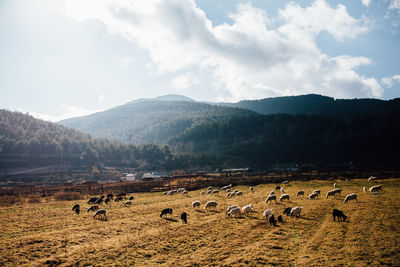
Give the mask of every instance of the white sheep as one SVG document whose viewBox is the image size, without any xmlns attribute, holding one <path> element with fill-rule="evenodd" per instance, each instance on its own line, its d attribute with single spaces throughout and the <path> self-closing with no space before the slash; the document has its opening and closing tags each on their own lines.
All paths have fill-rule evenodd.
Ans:
<svg viewBox="0 0 400 267">
<path fill-rule="evenodd" d="M 200 208 L 201 203 L 199 202 L 201 201 L 196 201 L 192 202 L 192 207 L 195 208 Z"/>
<path fill-rule="evenodd" d="M 377 192 L 381 190 L 382 188 L 382 186 L 380 185 L 376 185 L 378 186 L 373 186 L 368 190 L 371 192 Z"/>
<path fill-rule="evenodd" d="M 272 209 L 267 209 L 269 210 L 265 210 L 263 213 L 264 218 L 267 219 L 269 215 L 273 214 L 272 213 Z"/>
<path fill-rule="evenodd" d="M 313 193 L 317 193 L 319 195 L 321 192 L 321 190 L 317 189 L 318 190 L 314 190 Z"/>
<path fill-rule="evenodd" d="M 236 216 L 235 217 L 241 216 L 241 209 L 239 207 L 235 207 L 231 209 L 230 209 L 228 213 L 227 211 L 227 215 L 230 217 Z"/>
<path fill-rule="evenodd" d="M 335 196 L 336 194 L 341 195 L 342 190 L 340 188 L 336 188 L 331 191 L 334 191 Z"/>
<path fill-rule="evenodd" d="M 237 193 L 236 191 L 234 195 L 237 196 L 241 196 L 243 194 L 242 191 L 237 191 Z"/>
<path fill-rule="evenodd" d="M 211 208 L 216 208 L 218 204 L 217 201 L 208 201 L 205 205 L 205 209 L 207 210 Z"/>
<path fill-rule="evenodd" d="M 373 181 L 377 179 L 377 177 L 371 176 L 368 178 L 368 181 Z"/>
<path fill-rule="evenodd" d="M 293 208 L 292 208 L 290 212 L 290 216 L 293 217 L 300 217 L 301 212 L 302 208 L 303 207 L 297 206 Z"/>
<path fill-rule="evenodd" d="M 357 195 L 354 193 L 347 195 L 344 200 L 343 202 L 346 203 L 351 200 L 356 200 L 357 202 Z"/>
<path fill-rule="evenodd" d="M 168 191 L 166 191 L 161 194 L 163 195 L 167 195 L 168 193 Z"/>
<path fill-rule="evenodd" d="M 367 190 L 365 186 L 363 188 L 363 192 L 367 192 Z"/>
<path fill-rule="evenodd" d="M 290 181 L 286 180 L 281 183 L 283 184 L 288 184 L 289 182 Z"/>
<path fill-rule="evenodd" d="M 229 198 L 233 198 L 232 197 L 234 194 L 234 192 L 229 192 L 231 193 L 227 193 L 227 197 Z"/>
<path fill-rule="evenodd" d="M 226 208 L 226 213 L 228 213 L 231 209 L 235 208 L 239 208 L 239 206 L 235 205 L 230 205 L 232 206 L 228 206 L 227 210 Z"/>
<path fill-rule="evenodd" d="M 267 203 L 270 201 L 275 200 L 276 202 L 276 196 L 274 195 L 269 195 L 265 201 Z"/>
<path fill-rule="evenodd" d="M 219 192 L 219 190 L 217 189 L 213 190 L 211 193 L 212 195 L 220 193 Z"/>
<path fill-rule="evenodd" d="M 95 214 L 93 216 L 95 219 L 96 217 L 101 215 L 101 218 L 105 220 L 107 220 L 106 214 L 106 210 L 104 209 L 101 209 L 97 210 Z"/>
<path fill-rule="evenodd" d="M 311 193 L 308 197 L 310 200 L 313 199 L 319 198 L 318 197 L 319 194 L 316 193 Z"/>
<path fill-rule="evenodd" d="M 272 190 L 269 195 L 275 195 L 275 194 L 274 190 Z"/>
<path fill-rule="evenodd" d="M 251 187 L 249 188 L 252 193 L 254 193 L 254 189 L 255 188 Z"/>
<path fill-rule="evenodd" d="M 282 196 L 281 194 L 280 201 L 282 201 L 286 199 L 289 201 L 289 195 L 287 194 L 283 194 Z"/>
<path fill-rule="evenodd" d="M 304 196 L 304 191 L 299 191 L 296 193 L 296 197 L 300 196 Z"/>
<path fill-rule="evenodd" d="M 283 187 L 280 189 L 281 193 L 285 193 L 285 191 Z"/>
<path fill-rule="evenodd" d="M 328 191 L 326 194 L 326 198 L 329 198 L 329 196 L 333 196 L 337 193 L 336 192 L 335 190 L 330 190 L 332 191 Z"/>
<path fill-rule="evenodd" d="M 333 185 L 334 188 L 337 188 L 337 184 L 335 182 Z"/>
<path fill-rule="evenodd" d="M 203 191 L 201 191 L 200 194 L 203 198 L 205 194 L 205 192 Z"/>
<path fill-rule="evenodd" d="M 247 215 L 251 214 L 253 212 L 253 208 L 251 203 L 250 205 L 244 206 L 242 209 L 242 214 L 246 216 Z"/>
</svg>

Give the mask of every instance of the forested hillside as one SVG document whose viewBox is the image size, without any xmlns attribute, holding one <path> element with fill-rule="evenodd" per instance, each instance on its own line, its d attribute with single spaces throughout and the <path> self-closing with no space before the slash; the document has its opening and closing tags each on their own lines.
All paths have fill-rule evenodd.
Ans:
<svg viewBox="0 0 400 267">
<path fill-rule="evenodd" d="M 5 110 L 0 110 L 0 169 L 6 169 L 31 166 L 33 167 L 53 165 L 65 165 L 73 167 L 86 167 L 89 169 L 94 165 L 99 167 L 106 166 L 124 166 L 154 169 L 174 168 L 176 163 L 181 161 L 174 156 L 167 146 L 158 146 L 151 144 L 136 146 L 123 144 L 102 139 L 95 139 L 90 136 L 57 124 L 36 119 L 31 116 L 17 112 L 12 112 Z"/>
<path fill-rule="evenodd" d="M 399 112 L 376 116 L 371 116 L 349 121 L 322 116 L 306 115 L 287 115 L 283 114 L 271 115 L 257 115 L 250 118 L 232 117 L 226 120 L 210 123 L 205 123 L 194 127 L 172 140 L 170 144 L 178 151 L 190 153 L 215 156 L 227 166 L 234 166 L 266 168 L 275 163 L 287 163 L 291 162 L 323 166 L 338 163 L 352 162 L 356 166 L 371 167 L 400 166 L 400 119 Z"/>
<path fill-rule="evenodd" d="M 233 107 L 238 107 L 254 111 L 261 114 L 298 114 L 321 115 L 348 120 L 369 116 L 387 114 L 400 110 L 400 99 L 387 100 L 371 99 L 336 99 L 329 97 L 312 94 L 310 95 L 306 95 L 282 97 L 267 98 L 259 100 L 248 100 L 235 103 L 218 103 L 221 105 Z"/>
<path fill-rule="evenodd" d="M 169 101 L 171 98 L 157 100 L 148 99 L 133 101 L 121 106 L 116 107 L 105 111 L 82 117 L 69 119 L 59 122 L 66 126 L 92 135 L 98 137 L 102 137 L 112 139 L 131 144 L 153 143 L 160 144 L 166 144 L 170 138 L 183 133 L 186 130 L 201 124 L 216 122 L 234 116 L 245 117 L 254 116 L 255 112 L 236 108 L 224 107 L 202 103 L 187 101 Z"/>
</svg>

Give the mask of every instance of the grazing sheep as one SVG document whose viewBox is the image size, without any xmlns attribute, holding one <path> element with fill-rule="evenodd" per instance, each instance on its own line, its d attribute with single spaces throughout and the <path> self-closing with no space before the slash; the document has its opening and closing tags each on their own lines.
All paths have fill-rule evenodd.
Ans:
<svg viewBox="0 0 400 267">
<path fill-rule="evenodd" d="M 192 202 L 192 207 L 195 208 L 200 208 L 201 203 L 199 202 L 201 201 L 196 201 Z"/>
<path fill-rule="evenodd" d="M 88 204 L 95 204 L 95 203 L 98 198 L 97 197 L 93 197 L 89 199 Z"/>
<path fill-rule="evenodd" d="M 342 190 L 340 188 L 336 188 L 336 189 L 331 190 L 335 192 L 335 196 L 336 194 L 341 195 Z"/>
<path fill-rule="evenodd" d="M 102 196 L 94 202 L 96 203 L 94 204 L 98 204 L 101 205 L 103 201 L 104 196 Z"/>
<path fill-rule="evenodd" d="M 275 190 L 280 190 L 282 188 L 280 186 L 276 186 Z"/>
<path fill-rule="evenodd" d="M 349 182 L 349 179 L 345 179 L 345 182 Z"/>
<path fill-rule="evenodd" d="M 134 196 L 131 196 L 130 195 L 129 200 L 134 200 Z"/>
<path fill-rule="evenodd" d="M 226 192 L 230 192 L 230 188 L 228 188 L 224 191 Z"/>
<path fill-rule="evenodd" d="M 335 220 L 335 218 L 338 217 L 338 221 L 340 221 L 341 218 L 343 222 L 344 221 L 345 221 L 347 217 L 347 215 L 346 217 L 342 211 L 337 209 L 333 209 L 332 213 L 334 222 Z"/>
<path fill-rule="evenodd" d="M 289 201 L 289 195 L 287 194 L 283 194 L 282 196 L 281 194 L 280 201 L 282 201 L 286 199 Z"/>
<path fill-rule="evenodd" d="M 283 187 L 280 189 L 281 193 L 285 193 L 285 191 Z"/>
<path fill-rule="evenodd" d="M 276 226 L 276 221 L 274 217 L 274 215 L 271 215 L 270 219 L 269 217 L 269 224 L 275 226 Z"/>
<path fill-rule="evenodd" d="M 286 184 L 290 181 L 286 180 L 282 182 L 282 184 Z"/>
<path fill-rule="evenodd" d="M 278 222 L 283 222 L 282 216 L 280 214 L 278 217 Z"/>
<path fill-rule="evenodd" d="M 329 191 L 326 193 L 326 197 L 328 200 L 329 196 L 333 196 L 337 193 L 333 190 Z"/>
<path fill-rule="evenodd" d="M 187 219 L 188 215 L 186 212 L 182 212 L 180 217 L 182 221 L 182 222 L 186 224 L 187 223 Z"/>
<path fill-rule="evenodd" d="M 235 216 L 236 217 L 241 216 L 241 209 L 238 207 L 234 207 L 230 209 L 227 213 L 228 216 L 231 217 Z"/>
<path fill-rule="evenodd" d="M 270 193 L 270 195 L 275 195 L 275 193 L 273 189 Z"/>
<path fill-rule="evenodd" d="M 169 214 L 172 216 L 173 211 L 172 208 L 165 208 L 167 209 L 163 209 L 160 215 L 160 216 L 162 219 L 164 215 Z"/>
<path fill-rule="evenodd" d="M 105 202 L 105 204 L 109 205 L 111 200 L 111 199 L 107 197 L 104 202 Z"/>
<path fill-rule="evenodd" d="M 238 191 L 233 194 L 236 196 L 240 196 L 244 193 L 242 191 Z"/>
<path fill-rule="evenodd" d="M 100 217 L 101 215 L 101 219 L 107 220 L 106 214 L 106 210 L 104 209 L 100 209 L 98 210 L 97 210 L 95 214 L 93 216 L 95 219 L 98 215 Z"/>
<path fill-rule="evenodd" d="M 183 195 L 187 195 L 188 193 L 188 191 L 187 190 L 183 190 L 181 194 Z"/>
<path fill-rule="evenodd" d="M 212 195 L 220 193 L 219 192 L 219 190 L 217 189 L 213 190 L 211 193 Z"/>
<path fill-rule="evenodd" d="M 227 197 L 229 198 L 233 198 L 232 197 L 234 194 L 234 192 L 229 192 L 231 193 L 227 193 Z"/>
<path fill-rule="evenodd" d="M 319 197 L 317 196 L 320 194 L 316 193 L 311 193 L 308 197 L 311 201 L 311 199 L 315 199 Z"/>
<path fill-rule="evenodd" d="M 116 197 L 114 201 L 117 202 L 118 202 L 123 200 L 122 196 L 118 196 L 120 197 Z"/>
<path fill-rule="evenodd" d="M 300 196 L 304 196 L 304 191 L 299 191 L 296 193 L 296 197 Z"/>
<path fill-rule="evenodd" d="M 277 199 L 275 195 L 269 195 L 265 201 L 267 203 L 270 201 L 275 200 L 276 202 L 276 198 Z"/>
<path fill-rule="evenodd" d="M 250 189 L 251 193 L 254 193 L 254 188 L 252 187 L 248 188 Z"/>
<path fill-rule="evenodd" d="M 79 214 L 80 212 L 80 205 L 79 204 L 75 204 L 72 209 L 74 211 L 75 211 L 76 214 Z"/>
<path fill-rule="evenodd" d="M 292 208 L 290 212 L 290 216 L 293 217 L 300 217 L 302 208 L 303 207 L 297 206 L 293 208 Z"/>
<path fill-rule="evenodd" d="M 124 193 L 117 194 L 117 197 L 126 197 L 126 192 L 122 192 Z"/>
<path fill-rule="evenodd" d="M 318 190 L 314 190 L 313 193 L 317 193 L 319 195 L 321 192 L 321 190 L 317 189 Z"/>
<path fill-rule="evenodd" d="M 168 191 L 166 191 L 161 194 L 163 195 L 167 195 L 168 193 Z"/>
<path fill-rule="evenodd" d="M 130 200 L 126 200 L 128 201 L 124 202 L 124 204 L 127 208 L 127 206 L 131 206 L 132 205 L 132 201 Z"/>
<path fill-rule="evenodd" d="M 368 178 L 368 181 L 373 181 L 377 179 L 377 177 L 372 176 Z"/>
<path fill-rule="evenodd" d="M 357 202 L 357 195 L 353 193 L 348 195 L 347 195 L 344 200 L 344 202 L 343 200 L 344 204 L 351 200 L 356 200 Z"/>
<path fill-rule="evenodd" d="M 252 204 L 249 204 L 249 205 L 242 207 L 242 214 L 246 216 L 252 213 L 253 212 L 253 208 Z"/>
<path fill-rule="evenodd" d="M 111 199 L 115 196 L 113 194 L 109 193 L 108 195 L 107 193 L 107 198 Z"/>
<path fill-rule="evenodd" d="M 292 209 L 293 208 L 289 207 L 287 209 L 286 207 L 283 213 L 287 215 L 285 216 L 289 216 Z"/>
<path fill-rule="evenodd" d="M 216 208 L 218 204 L 217 201 L 208 201 L 205 205 L 205 209 L 207 210 L 212 208 Z"/>
<path fill-rule="evenodd" d="M 267 219 L 268 219 L 269 215 L 273 214 L 272 213 L 272 209 L 267 209 L 269 210 L 265 210 L 263 213 L 264 218 Z"/>
<path fill-rule="evenodd" d="M 90 206 L 92 207 L 88 208 L 87 212 L 91 211 L 95 211 L 99 209 L 99 206 L 97 205 L 93 205 L 95 206 Z"/>
<path fill-rule="evenodd" d="M 228 215 L 228 212 L 234 208 L 239 208 L 239 206 L 235 205 L 230 205 L 232 206 L 228 206 L 227 210 L 226 208 L 226 212 Z"/>
<path fill-rule="evenodd" d="M 363 192 L 367 192 L 367 191 L 366 187 L 363 187 Z"/>
<path fill-rule="evenodd" d="M 337 184 L 335 182 L 333 185 L 334 188 L 337 188 Z"/>
<path fill-rule="evenodd" d="M 203 191 L 201 191 L 200 194 L 203 198 L 205 194 L 205 192 Z"/>
<path fill-rule="evenodd" d="M 372 192 L 377 192 L 381 190 L 382 190 L 382 186 L 380 185 L 376 186 L 372 186 L 369 190 L 372 194 Z"/>
<path fill-rule="evenodd" d="M 213 188 L 214 187 L 210 186 L 206 189 L 208 190 L 212 190 Z"/>
</svg>

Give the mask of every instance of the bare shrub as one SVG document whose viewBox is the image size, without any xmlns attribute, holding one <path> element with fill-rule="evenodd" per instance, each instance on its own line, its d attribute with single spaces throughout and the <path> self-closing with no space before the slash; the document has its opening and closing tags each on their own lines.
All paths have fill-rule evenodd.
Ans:
<svg viewBox="0 0 400 267">
<path fill-rule="evenodd" d="M 41 203 L 41 200 L 40 195 L 33 195 L 28 198 L 28 203 Z"/>
<path fill-rule="evenodd" d="M 3 206 L 11 205 L 16 204 L 23 204 L 24 200 L 19 196 L 17 197 L 13 195 L 3 195 L 1 196 L 0 197 L 0 205 Z"/>
<path fill-rule="evenodd" d="M 84 198 L 84 197 L 81 193 L 77 192 L 58 192 L 54 194 L 53 197 L 56 200 L 68 200 L 66 201 L 73 200 L 80 200 Z"/>
</svg>

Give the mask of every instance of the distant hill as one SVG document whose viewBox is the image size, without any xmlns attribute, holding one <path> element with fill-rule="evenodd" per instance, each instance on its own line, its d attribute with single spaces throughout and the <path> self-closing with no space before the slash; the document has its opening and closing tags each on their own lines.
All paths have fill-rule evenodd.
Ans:
<svg viewBox="0 0 400 267">
<path fill-rule="evenodd" d="M 234 116 L 248 117 L 256 115 L 255 112 L 238 108 L 226 107 L 196 102 L 187 97 L 173 95 L 170 95 L 153 99 L 144 99 L 132 101 L 126 104 L 105 111 L 82 117 L 68 119 L 59 122 L 60 124 L 92 135 L 96 137 L 102 137 L 127 143 L 136 144 L 148 143 L 165 144 L 172 138 L 199 124 L 221 120 Z"/>
<path fill-rule="evenodd" d="M 365 99 L 336 99 L 319 95 L 312 94 L 307 95 L 267 98 L 259 100 L 247 100 L 234 103 L 217 103 L 220 105 L 232 107 L 237 107 L 254 111 L 261 114 L 298 114 L 321 115 L 348 120 L 348 119 L 359 118 L 374 115 L 386 114 L 400 110 L 400 100 L 399 98 L 391 100 Z"/>
</svg>

